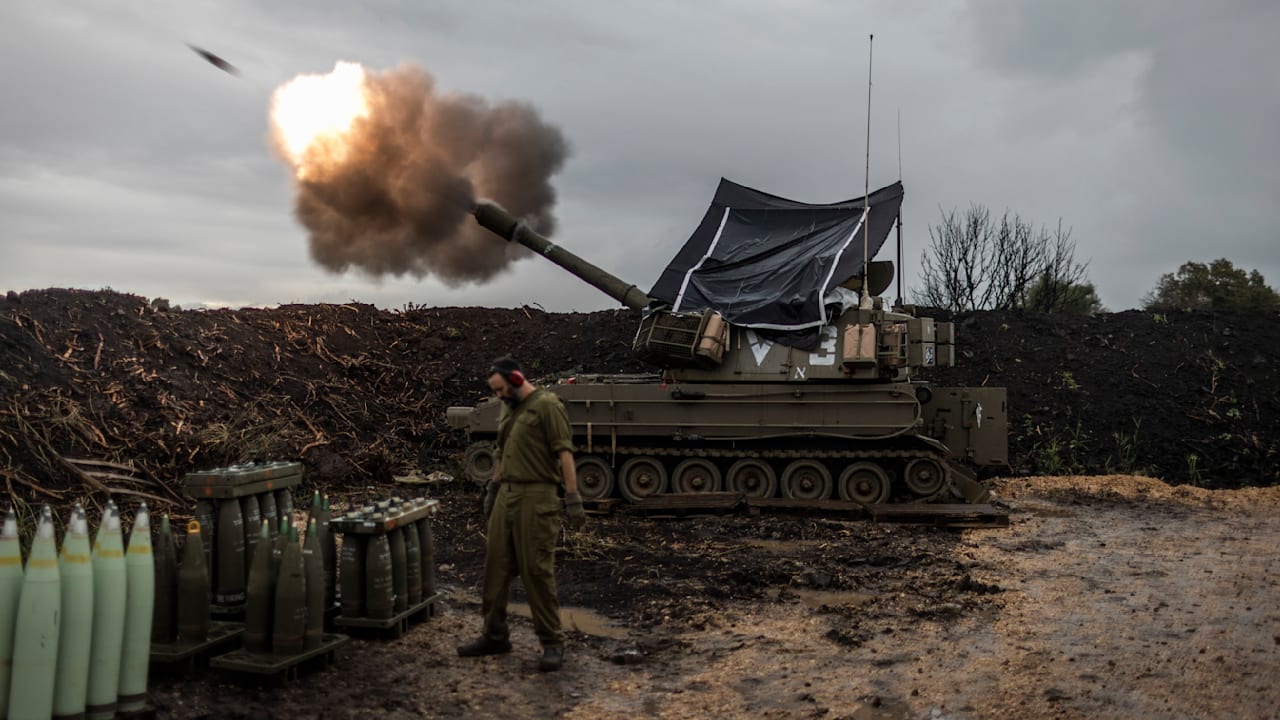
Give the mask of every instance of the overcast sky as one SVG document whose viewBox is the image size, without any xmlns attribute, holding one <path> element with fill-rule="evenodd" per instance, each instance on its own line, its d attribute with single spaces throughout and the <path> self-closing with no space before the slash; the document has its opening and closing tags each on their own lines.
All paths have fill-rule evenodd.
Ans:
<svg viewBox="0 0 1280 720">
<path fill-rule="evenodd" d="M 616 304 L 538 257 L 521 260 L 491 283 L 450 288 L 434 279 L 332 275 L 310 260 L 306 234 L 293 216 L 291 173 L 268 149 L 268 104 L 272 90 L 300 73 L 325 73 L 343 59 L 377 70 L 412 62 L 428 69 L 443 89 L 531 103 L 568 138 L 573 152 L 557 177 L 557 242 L 647 290 L 701 219 L 720 176 L 803 202 L 833 202 L 863 194 L 867 99 L 867 35 L 875 32 L 871 162 L 872 188 L 899 180 L 899 112 L 908 286 L 941 211 L 979 204 L 1052 228 L 1061 218 L 1108 309 L 1134 308 L 1160 277 L 1185 262 L 1225 257 L 1280 284 L 1280 2 L 1152 0 L 708 1 L 564 1 L 186 2 L 8 0 L 0 10 L 0 291 L 50 287 L 109 288 L 193 306 L 362 301 L 392 308 L 413 304 L 509 307 L 528 303 L 556 311 L 603 309 Z M 240 78 L 221 72 L 188 51 L 185 42 L 205 47 L 241 68 Z"/>
</svg>

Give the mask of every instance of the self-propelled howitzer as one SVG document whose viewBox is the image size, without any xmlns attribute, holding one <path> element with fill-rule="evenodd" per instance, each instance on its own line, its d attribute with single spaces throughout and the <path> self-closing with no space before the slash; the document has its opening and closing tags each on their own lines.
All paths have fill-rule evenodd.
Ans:
<svg viewBox="0 0 1280 720">
<path fill-rule="evenodd" d="M 915 375 L 954 363 L 954 324 L 913 316 L 908 307 L 886 308 L 880 296 L 894 274 L 890 263 L 865 263 L 839 286 L 865 299 L 842 307 L 832 304 L 806 345 L 765 329 L 732 323 L 714 307 L 683 313 L 555 244 L 492 203 L 481 202 L 473 210 L 478 223 L 502 237 L 528 247 L 632 309 L 644 311 L 633 347 L 638 357 L 662 371 L 654 375 L 600 375 L 547 384 L 566 406 L 575 438 L 579 487 L 585 499 L 604 499 L 618 493 L 633 503 L 667 493 L 736 492 L 753 499 L 781 498 L 817 506 L 834 499 L 870 505 L 904 501 L 983 502 L 989 495 L 975 479 L 975 467 L 1007 465 L 1007 416 L 1004 388 L 933 387 Z M 467 432 L 466 472 L 475 482 L 487 482 L 492 474 L 500 401 L 489 398 L 475 407 L 448 408 L 449 424 Z"/>
</svg>

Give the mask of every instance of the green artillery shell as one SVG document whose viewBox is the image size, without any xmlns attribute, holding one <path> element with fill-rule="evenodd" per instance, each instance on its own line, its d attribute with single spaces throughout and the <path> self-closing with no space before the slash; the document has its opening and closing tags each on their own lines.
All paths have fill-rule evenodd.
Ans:
<svg viewBox="0 0 1280 720">
<path fill-rule="evenodd" d="M 434 538 L 430 518 L 423 518 L 415 523 L 418 529 L 422 564 L 422 591 L 424 599 L 435 594 L 435 567 Z"/>
<path fill-rule="evenodd" d="M 422 570 L 420 546 L 420 541 L 416 525 L 409 525 L 396 530 L 404 535 L 406 563 L 406 570 L 407 600 L 408 605 L 416 605 L 422 601 L 422 583 L 421 574 Z"/>
<path fill-rule="evenodd" d="M 93 554 L 94 587 L 93 624 L 88 690 L 86 701 L 87 718 L 112 718 L 117 708 L 118 685 L 127 597 L 127 581 L 119 512 L 110 500 L 95 539 Z"/>
<path fill-rule="evenodd" d="M 82 716 L 86 706 L 94 608 L 94 576 L 87 520 L 81 506 L 76 504 L 71 515 L 59 560 L 59 568 L 61 579 L 61 611 L 57 668 L 54 686 L 53 718 L 66 718 Z"/>
<path fill-rule="evenodd" d="M 52 513 L 46 505 L 42 510 L 27 565 L 18 607 L 8 709 L 8 717 L 12 720 L 28 718 L 43 720 L 51 717 L 59 634 L 61 590 Z"/>
<path fill-rule="evenodd" d="M 269 491 L 261 493 L 258 497 L 260 513 L 263 519 L 269 522 L 270 535 L 273 540 L 278 537 L 279 529 L 279 517 L 273 493 Z"/>
<path fill-rule="evenodd" d="M 341 616 L 348 618 L 359 618 L 365 615 L 364 595 L 365 591 L 365 569 L 366 537 L 348 532 L 343 538 L 341 554 L 341 570 L 339 577 L 341 584 Z"/>
<path fill-rule="evenodd" d="M 325 598 L 326 607 L 332 606 L 336 599 L 337 556 L 336 539 L 330 524 L 331 516 L 331 509 L 329 499 L 327 495 L 322 498 L 321 514 L 317 521 L 323 553 L 326 591 Z"/>
<path fill-rule="evenodd" d="M 317 489 L 313 494 L 310 505 L 307 507 L 308 512 L 307 522 L 308 528 L 313 520 L 318 523 L 322 505 L 321 494 Z"/>
<path fill-rule="evenodd" d="M 306 611 L 305 580 L 303 558 L 296 527 L 290 526 L 277 577 L 272 630 L 272 652 L 277 655 L 295 655 L 303 652 L 305 645 Z"/>
<path fill-rule="evenodd" d="M 323 641 L 325 616 L 323 557 L 316 523 L 313 518 L 308 525 L 306 538 L 302 551 L 303 555 L 306 604 L 305 649 L 310 650 L 319 647 Z"/>
<path fill-rule="evenodd" d="M 217 545 L 216 560 L 217 564 L 215 602 L 227 605 L 235 605 L 244 602 L 245 560 L 245 538 L 241 506 L 237 498 L 220 501 L 218 510 Z"/>
<path fill-rule="evenodd" d="M 259 531 L 257 545 L 260 551 L 255 553 L 249 575 L 246 601 L 244 643 L 245 649 L 251 652 L 265 653 L 270 651 L 271 624 L 274 610 L 275 575 L 272 571 L 272 547 L 267 520 L 262 520 L 259 524 Z"/>
<path fill-rule="evenodd" d="M 10 671 L 12 666 L 15 625 L 24 577 L 20 542 L 17 521 L 14 511 L 11 506 L 5 517 L 0 535 L 0 718 L 7 717 Z"/>
<path fill-rule="evenodd" d="M 194 520 L 189 523 L 178 576 L 178 634 L 180 639 L 192 644 L 205 642 L 208 638 L 210 605 L 209 598 L 210 578 L 207 570 L 200 523 Z"/>
<path fill-rule="evenodd" d="M 200 524 L 203 550 L 205 556 L 204 561 L 210 580 L 210 600 L 214 599 L 212 593 L 216 585 L 216 566 L 213 553 L 215 546 L 215 533 L 218 510 L 214 501 L 210 500 L 198 500 L 194 518 Z"/>
<path fill-rule="evenodd" d="M 403 532 L 398 528 L 394 528 L 387 533 L 388 537 L 392 561 L 394 601 L 393 606 L 396 612 L 400 612 L 406 609 L 408 604 L 406 545 Z"/>
<path fill-rule="evenodd" d="M 249 495 L 240 499 L 245 539 L 245 578 L 247 583 L 258 541 L 261 521 L 261 516 L 257 496 Z"/>
<path fill-rule="evenodd" d="M 276 531 L 271 540 L 272 554 L 272 563 L 271 570 L 273 578 L 278 576 L 280 562 L 283 556 L 285 548 L 288 543 L 289 533 L 287 522 L 280 522 L 276 527 Z"/>
<path fill-rule="evenodd" d="M 286 518 L 292 521 L 292 515 L 294 509 L 291 490 L 287 488 L 274 490 L 274 498 L 278 516 L 282 518 Z"/>
<path fill-rule="evenodd" d="M 365 558 L 365 609 L 367 617 L 375 619 L 388 619 L 394 615 L 394 584 L 391 551 L 389 539 L 385 533 L 368 536 Z"/>
<path fill-rule="evenodd" d="M 142 503 L 137 510 L 125 557 L 127 588 L 125 617 L 118 689 L 118 710 L 129 714 L 145 708 L 150 652 L 150 632 L 155 595 L 155 580 L 150 531 L 150 518 L 146 504 Z"/>
<path fill-rule="evenodd" d="M 177 576 L 178 572 L 177 555 L 170 524 L 169 516 L 165 514 L 162 518 L 154 543 L 155 577 L 155 603 L 152 624 L 152 642 L 164 644 L 173 642 L 176 637 L 177 599 Z"/>
</svg>

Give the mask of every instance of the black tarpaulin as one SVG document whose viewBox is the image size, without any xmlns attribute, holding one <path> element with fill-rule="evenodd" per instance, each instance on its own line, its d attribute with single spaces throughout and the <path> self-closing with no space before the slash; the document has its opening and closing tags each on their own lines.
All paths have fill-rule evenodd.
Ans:
<svg viewBox="0 0 1280 720">
<path fill-rule="evenodd" d="M 900 182 L 871 193 L 869 218 L 862 198 L 822 205 L 803 203 L 772 195 L 723 179 L 700 225 L 664 271 L 648 295 L 683 313 L 713 308 L 735 325 L 808 336 L 830 320 L 824 301 L 829 291 L 863 272 L 864 217 L 868 224 L 868 261 L 880 250 L 898 215 L 904 193 Z M 787 344 L 808 345 L 807 339 Z"/>
</svg>

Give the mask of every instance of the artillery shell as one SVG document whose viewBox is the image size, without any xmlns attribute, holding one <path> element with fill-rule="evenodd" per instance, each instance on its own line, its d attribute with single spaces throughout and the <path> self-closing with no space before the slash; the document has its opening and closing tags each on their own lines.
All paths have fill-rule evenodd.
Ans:
<svg viewBox="0 0 1280 720">
<path fill-rule="evenodd" d="M 94 571 L 92 562 L 87 519 L 81 506 L 76 504 L 71 515 L 59 560 L 59 568 L 61 579 L 61 614 L 56 675 L 54 685 L 53 718 L 79 717 L 85 713 L 94 613 Z"/>
<path fill-rule="evenodd" d="M 365 564 L 365 596 L 364 600 L 366 616 L 375 619 L 390 619 L 394 614 L 394 583 L 390 543 L 386 534 L 369 535 L 366 543 Z"/>
<path fill-rule="evenodd" d="M 289 519 L 291 522 L 294 508 L 291 491 L 287 488 L 274 490 L 274 498 L 278 517 Z"/>
<path fill-rule="evenodd" d="M 273 617 L 272 638 L 272 652 L 278 655 L 295 655 L 301 653 L 305 646 L 306 614 L 305 579 L 303 559 L 296 528 L 290 526 L 286 537 L 277 577 Z"/>
<path fill-rule="evenodd" d="M 341 616 L 349 618 L 364 617 L 366 536 L 348 533 L 344 535 L 341 554 L 341 570 L 339 577 L 341 584 Z"/>
<path fill-rule="evenodd" d="M 163 644 L 173 642 L 176 637 L 176 629 L 178 587 L 177 582 L 178 570 L 177 555 L 170 524 L 169 516 L 165 514 L 162 518 L 154 544 L 155 576 L 155 602 L 152 619 L 152 641 Z"/>
<path fill-rule="evenodd" d="M 135 712 L 145 707 L 150 654 L 150 633 L 155 596 L 155 577 L 150 530 L 150 518 L 146 503 L 141 503 L 137 511 L 125 556 L 126 580 L 126 611 L 124 624 L 122 649 L 119 663 L 118 708 L 120 712 Z"/>
<path fill-rule="evenodd" d="M 407 603 L 412 606 L 422 602 L 422 566 L 419 535 L 416 525 L 408 525 L 398 530 L 404 537 L 406 564 Z"/>
<path fill-rule="evenodd" d="M 255 553 L 249 575 L 246 600 L 244 646 L 249 652 L 265 653 L 270 651 L 271 624 L 274 610 L 275 575 L 272 571 L 272 546 L 267 520 L 262 520 L 259 524 L 259 531 L 257 543 L 260 552 Z"/>
<path fill-rule="evenodd" d="M 394 528 L 387 533 L 391 555 L 393 579 L 393 590 L 394 594 L 393 605 L 396 612 L 404 611 L 408 605 L 406 544 L 403 533 L 400 528 Z"/>
<path fill-rule="evenodd" d="M 245 538 L 241 505 L 237 499 L 229 499 L 221 502 L 218 509 L 217 546 L 216 561 L 217 565 L 215 602 L 226 605 L 234 605 L 244 602 L 245 558 Z"/>
<path fill-rule="evenodd" d="M 336 539 L 330 524 L 331 516 L 331 508 L 329 499 L 327 495 L 322 498 L 321 514 L 317 522 L 323 554 L 325 579 L 325 607 L 331 607 L 336 598 L 337 554 Z"/>
<path fill-rule="evenodd" d="M 205 559 L 201 527 L 198 521 L 189 521 L 178 577 L 178 637 L 190 643 L 202 643 L 208 638 L 210 605 L 209 598 L 210 579 Z"/>
<path fill-rule="evenodd" d="M 11 506 L 4 519 L 0 535 L 0 718 L 7 716 L 9 692 L 10 669 L 12 665 L 15 626 L 24 577 L 21 547 L 16 516 Z"/>
<path fill-rule="evenodd" d="M 198 500 L 194 518 L 200 525 L 205 567 L 209 576 L 210 586 L 210 600 L 213 599 L 213 590 L 216 586 L 216 566 L 213 552 L 216 545 L 215 531 L 217 522 L 218 510 L 213 500 Z"/>
<path fill-rule="evenodd" d="M 44 720 L 52 716 L 54 686 L 59 638 L 61 589 L 52 512 L 46 505 L 41 512 L 27 565 L 18 607 L 8 705 L 8 717 L 12 720 L 34 719 Z"/>
<path fill-rule="evenodd" d="M 319 647 L 323 641 L 325 613 L 324 592 L 324 577 L 322 552 L 316 523 L 313 518 L 308 525 L 306 540 L 302 550 L 303 556 L 306 605 L 305 648 L 309 650 Z"/>
<path fill-rule="evenodd" d="M 418 529 L 422 567 L 422 592 L 424 599 L 435 594 L 435 551 L 433 530 L 429 518 L 422 518 L 415 523 Z"/>
<path fill-rule="evenodd" d="M 119 512 L 114 503 L 110 501 L 95 540 L 93 552 L 94 597 L 92 638 L 86 712 L 88 718 L 109 718 L 114 716 L 117 708 L 118 685 L 127 600 L 127 578 Z"/>
<path fill-rule="evenodd" d="M 241 505 L 243 526 L 245 537 L 245 580 L 247 585 L 259 538 L 260 525 L 262 520 L 257 495 L 247 495 L 240 499 Z"/>
<path fill-rule="evenodd" d="M 269 522 L 269 529 L 272 540 L 278 537 L 279 531 L 279 517 L 274 495 L 271 491 L 260 493 L 258 499 L 260 512 L 262 519 Z"/>
</svg>

